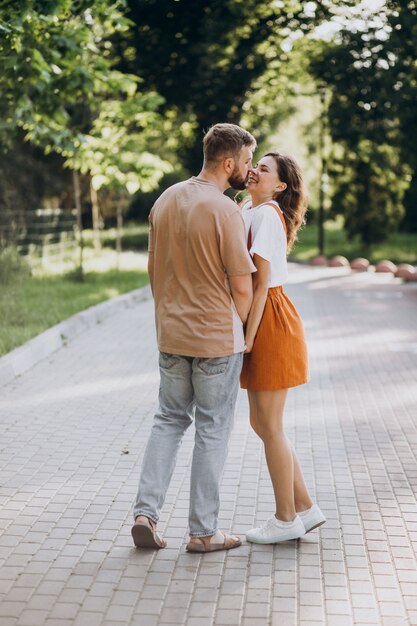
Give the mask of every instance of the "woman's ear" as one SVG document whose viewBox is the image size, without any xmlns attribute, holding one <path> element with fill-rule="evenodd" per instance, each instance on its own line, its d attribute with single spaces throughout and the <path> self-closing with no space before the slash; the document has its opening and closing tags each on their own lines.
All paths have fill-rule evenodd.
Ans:
<svg viewBox="0 0 417 626">
<path fill-rule="evenodd" d="M 281 193 L 287 189 L 287 184 L 284 182 L 280 182 L 277 187 L 276 190 L 277 193 Z"/>
</svg>

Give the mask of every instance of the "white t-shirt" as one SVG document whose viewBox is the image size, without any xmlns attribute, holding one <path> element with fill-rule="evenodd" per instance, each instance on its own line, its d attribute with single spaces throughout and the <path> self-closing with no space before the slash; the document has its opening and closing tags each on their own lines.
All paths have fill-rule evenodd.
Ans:
<svg viewBox="0 0 417 626">
<path fill-rule="evenodd" d="M 252 209 L 250 201 L 244 204 L 242 208 L 242 214 L 245 224 L 247 237 L 251 228 L 252 245 L 249 251 L 252 257 L 255 254 L 270 262 L 270 267 L 269 288 L 283 285 L 287 281 L 288 277 L 287 256 L 286 252 L 287 246 L 287 238 L 282 221 L 274 207 L 265 203 L 253 208 Z M 281 211 L 278 204 L 274 201 L 269 201 L 276 205 L 277 209 Z"/>
</svg>

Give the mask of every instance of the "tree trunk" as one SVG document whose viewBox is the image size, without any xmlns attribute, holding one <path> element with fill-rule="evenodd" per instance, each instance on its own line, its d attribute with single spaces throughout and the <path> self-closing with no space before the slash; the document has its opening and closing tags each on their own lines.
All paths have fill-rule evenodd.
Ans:
<svg viewBox="0 0 417 626">
<path fill-rule="evenodd" d="M 83 232 L 82 217 L 81 196 L 80 189 L 79 174 L 77 170 L 73 170 L 73 179 L 74 197 L 77 219 L 77 225 L 79 249 L 79 263 L 78 270 L 80 279 L 83 280 L 84 275 L 83 264 L 83 253 L 84 247 Z"/>
<path fill-rule="evenodd" d="M 122 245 L 123 223 L 123 211 L 122 206 L 120 200 L 117 204 L 117 216 L 116 239 L 116 243 L 117 263 L 117 267 L 119 270 L 120 255 L 122 251 Z"/>
<path fill-rule="evenodd" d="M 321 105 L 320 118 L 319 156 L 320 160 L 320 175 L 319 198 L 318 229 L 318 243 L 319 255 L 324 255 L 325 245 L 324 225 L 325 219 L 325 211 L 324 207 L 325 199 L 325 193 L 324 188 L 325 182 L 325 178 L 327 171 L 327 163 L 325 145 L 326 121 L 326 92 L 324 87 L 320 85 L 319 89 Z"/>
<path fill-rule="evenodd" d="M 97 190 L 93 187 L 92 179 L 90 179 L 90 195 L 92 207 L 92 216 L 93 238 L 93 245 L 95 250 L 97 251 L 101 250 L 100 231 L 100 211 L 99 207 Z"/>
</svg>

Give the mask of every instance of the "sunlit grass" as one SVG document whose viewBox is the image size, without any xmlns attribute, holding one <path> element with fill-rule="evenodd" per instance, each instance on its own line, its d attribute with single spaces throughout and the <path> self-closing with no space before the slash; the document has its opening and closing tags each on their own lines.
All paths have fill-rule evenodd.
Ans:
<svg viewBox="0 0 417 626">
<path fill-rule="evenodd" d="M 386 242 L 373 246 L 369 252 L 365 248 L 359 238 L 349 241 L 343 229 L 343 220 L 339 219 L 325 222 L 325 253 L 327 257 L 342 255 L 351 260 L 357 257 L 364 256 L 373 263 L 386 258 L 396 263 L 405 262 L 417 265 L 417 234 L 399 233 L 392 234 Z M 299 242 L 295 245 L 291 256 L 291 260 L 307 261 L 318 254 L 318 226 L 313 223 L 308 223 L 306 227 L 299 231 Z M 147 248 L 148 224 L 127 224 L 122 241 L 123 250 L 140 251 L 144 254 Z M 115 229 L 104 232 L 102 239 L 104 245 L 114 247 L 115 237 Z"/>
<path fill-rule="evenodd" d="M 383 259 L 388 259 L 396 263 L 406 263 L 417 264 L 417 234 L 399 233 L 392 234 L 386 242 L 373 246 L 370 251 L 366 250 L 359 238 L 349 241 L 343 229 L 341 222 L 325 222 L 325 255 L 330 258 L 336 255 L 341 255 L 351 260 L 358 257 L 367 257 L 373 264 Z M 319 254 L 318 241 L 318 227 L 314 224 L 309 224 L 297 233 L 299 239 L 290 256 L 291 260 L 307 261 Z"/>
<path fill-rule="evenodd" d="M 88 271 L 81 282 L 73 271 L 65 274 L 19 276 L 10 284 L 2 286 L 0 294 L 0 354 L 4 354 L 54 325 L 76 313 L 94 305 L 145 285 L 149 281 L 145 270 L 108 269 L 103 271 Z"/>
<path fill-rule="evenodd" d="M 104 231 L 101 235 L 103 247 L 100 252 L 93 251 L 91 231 L 85 233 L 86 246 L 84 252 L 84 281 L 78 280 L 76 269 L 77 255 L 63 263 L 48 259 L 34 269 L 30 275 L 27 267 L 16 268 L 13 256 L 2 267 L 10 276 L 0 274 L 0 355 L 4 354 L 52 326 L 76 313 L 105 300 L 116 297 L 146 284 L 148 280 L 146 272 L 147 256 L 146 252 L 148 228 L 147 224 L 133 224 L 126 227 L 122 242 L 123 252 L 118 256 L 115 251 L 115 230 Z M 374 247 L 368 255 L 359 240 L 348 241 L 340 222 L 325 222 L 325 253 L 328 258 L 340 254 L 350 259 L 364 255 L 373 263 L 386 258 L 398 263 L 407 262 L 417 265 L 417 234 L 394 233 L 386 242 Z M 299 261 L 307 261 L 318 254 L 318 229 L 316 225 L 310 224 L 299 232 L 299 241 L 294 248 L 290 258 Z"/>
</svg>

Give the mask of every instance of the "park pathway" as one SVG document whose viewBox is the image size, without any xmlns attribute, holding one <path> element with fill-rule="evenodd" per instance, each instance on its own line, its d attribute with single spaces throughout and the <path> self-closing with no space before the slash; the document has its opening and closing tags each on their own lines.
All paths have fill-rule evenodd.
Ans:
<svg viewBox="0 0 417 626">
<path fill-rule="evenodd" d="M 342 269 L 291 267 L 292 280 L 287 289 L 304 318 L 310 351 L 311 383 L 290 392 L 287 416 L 288 434 L 296 446 L 309 486 L 329 521 L 298 542 L 289 542 L 273 547 L 244 544 L 239 550 L 200 556 L 185 553 L 188 487 L 193 435 L 191 428 L 184 440 L 160 524 L 170 545 L 158 553 L 133 549 L 130 534 L 132 501 L 136 492 L 139 469 L 156 402 L 158 377 L 152 303 L 148 300 L 104 320 L 0 390 L 0 626 L 183 626 L 417 626 L 417 284 L 405 285 L 388 275 L 354 274 Z M 260 443 L 248 426 L 246 397 L 241 392 L 222 490 L 221 525 L 239 534 L 272 515 L 273 499 Z"/>
</svg>

